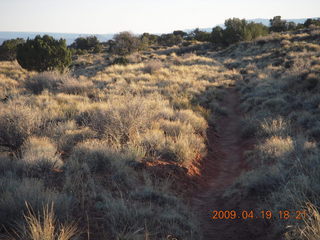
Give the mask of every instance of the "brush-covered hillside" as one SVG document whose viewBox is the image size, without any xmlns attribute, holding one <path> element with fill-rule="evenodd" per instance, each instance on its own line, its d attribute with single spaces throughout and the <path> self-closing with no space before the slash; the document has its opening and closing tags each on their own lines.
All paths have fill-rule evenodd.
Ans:
<svg viewBox="0 0 320 240">
<path fill-rule="evenodd" d="M 0 233 L 3 239 L 47 240 L 90 239 L 144 240 L 155 239 L 212 239 L 217 236 L 221 239 L 287 239 L 318 239 L 320 235 L 318 206 L 320 206 L 320 157 L 320 29 L 315 27 L 291 32 L 271 34 L 249 42 L 241 42 L 218 51 L 208 43 L 193 43 L 188 46 L 154 47 L 119 58 L 106 52 L 74 54 L 70 71 L 46 71 L 39 73 L 22 69 L 17 61 L 0 61 Z M 228 220 L 218 228 L 209 211 L 233 209 L 269 210 L 275 215 L 269 220 L 245 222 Z M 224 134 L 251 143 L 237 151 L 221 142 Z M 218 209 L 215 200 L 208 208 L 193 199 L 204 192 L 202 201 L 217 199 L 225 209 Z M 232 171 L 234 180 L 217 188 L 217 178 Z M 305 211 L 305 217 L 296 220 L 296 211 Z M 292 217 L 288 218 L 286 213 L 280 218 L 278 211 L 289 211 Z M 226 238 L 229 227 L 235 231 L 230 238 Z M 227 162 L 227 156 L 240 156 Z M 237 121 L 236 125 L 227 125 L 231 121 Z"/>
</svg>

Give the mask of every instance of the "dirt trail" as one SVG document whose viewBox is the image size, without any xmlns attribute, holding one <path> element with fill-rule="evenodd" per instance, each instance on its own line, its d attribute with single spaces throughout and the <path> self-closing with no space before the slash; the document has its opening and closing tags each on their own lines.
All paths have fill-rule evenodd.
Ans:
<svg viewBox="0 0 320 240">
<path fill-rule="evenodd" d="M 236 199 L 223 199 L 222 194 L 236 179 L 246 169 L 246 165 L 243 156 L 245 151 L 250 149 L 253 145 L 252 140 L 249 139 L 245 141 L 241 138 L 241 113 L 239 109 L 239 97 L 234 87 L 227 89 L 227 93 L 221 105 L 228 110 L 228 115 L 220 118 L 216 123 L 217 131 L 210 130 L 208 134 L 209 142 L 209 150 L 208 155 L 202 164 L 202 170 L 201 177 L 204 183 L 202 189 L 198 190 L 193 198 L 193 204 L 200 216 L 203 234 L 205 240 L 229 240 L 256 239 L 257 235 L 257 231 L 252 231 L 250 224 L 258 225 L 255 221 L 250 223 L 238 220 L 214 220 L 210 219 L 210 211 L 217 210 L 231 210 L 239 207 Z M 241 205 L 241 207 L 245 207 L 252 208 L 254 204 L 248 202 Z"/>
</svg>

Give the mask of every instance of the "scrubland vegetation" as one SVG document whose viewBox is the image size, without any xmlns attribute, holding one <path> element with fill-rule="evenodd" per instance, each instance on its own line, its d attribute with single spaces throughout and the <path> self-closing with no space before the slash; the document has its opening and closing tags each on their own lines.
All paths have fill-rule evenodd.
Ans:
<svg viewBox="0 0 320 240">
<path fill-rule="evenodd" d="M 273 238 L 286 232 L 286 239 L 319 239 L 318 216 L 318 209 L 309 205 L 319 206 L 319 118 L 319 86 L 320 77 L 319 72 L 320 62 L 319 29 L 274 35 L 259 39 L 249 44 L 243 43 L 226 50 L 220 54 L 233 57 L 224 59 L 227 66 L 238 69 L 243 74 L 243 80 L 237 86 L 241 96 L 241 106 L 246 116 L 243 120 L 243 139 L 250 136 L 256 138 L 257 143 L 254 149 L 246 153 L 246 158 L 251 168 L 247 173 L 243 174 L 226 195 L 230 197 L 239 194 L 242 199 L 254 199 L 261 210 L 266 209 L 276 212 L 283 210 L 295 211 L 300 210 L 310 210 L 305 226 L 301 220 L 290 220 L 285 221 L 277 219 L 268 233 Z"/>
<path fill-rule="evenodd" d="M 36 73 L 23 71 L 16 63 L 1 62 L 3 69 L 3 83 L 0 119 L 1 171 L 1 197 L 0 206 L 2 231 L 19 228 L 25 229 L 22 235 L 29 239 L 36 239 L 29 228 L 40 228 L 37 215 L 25 218 L 23 214 L 28 214 L 27 203 L 36 214 L 52 204 L 57 224 L 75 224 L 80 239 L 85 239 L 89 236 L 96 239 L 164 239 L 170 235 L 184 239 L 201 239 L 201 233 L 194 215 L 181 197 L 182 193 L 171 186 L 178 177 L 188 178 L 188 167 L 206 154 L 206 133 L 212 112 L 221 112 L 214 100 L 223 97 L 223 91 L 219 87 L 233 83 L 238 76 L 233 70 L 228 71 L 219 63 L 211 58 L 188 54 L 181 56 L 173 54 L 167 56 L 155 54 L 151 57 L 146 56 L 146 60 L 126 65 L 109 65 L 91 77 L 81 75 L 82 71 L 69 73 L 49 72 Z M 42 216 L 39 221 L 53 221 Z M 49 239 L 63 239 L 53 237 Z"/>
<path fill-rule="evenodd" d="M 171 35 L 155 36 L 147 33 L 137 37 L 129 33 L 120 33 L 109 43 L 101 44 L 93 37 L 79 39 L 72 45 L 73 61 L 69 70 L 63 68 L 71 64 L 71 50 L 67 49 L 63 40 L 57 41 L 47 36 L 14 45 L 18 50 L 18 61 L 23 66 L 33 64 L 24 71 L 17 62 L 1 61 L 0 67 L 0 232 L 4 238 L 37 240 L 44 239 L 202 239 L 201 226 L 187 200 L 186 194 L 192 187 L 193 176 L 190 170 L 206 157 L 208 140 L 207 135 L 209 127 L 215 129 L 218 117 L 228 115 L 228 111 L 219 104 L 226 96 L 226 89 L 235 86 L 240 96 L 243 119 L 242 137 L 255 139 L 255 148 L 245 154 L 250 170 L 242 175 L 225 193 L 225 197 L 239 200 L 254 199 L 259 208 L 276 211 L 305 209 L 312 214 L 303 221 L 285 220 L 272 221 L 268 234 L 272 237 L 283 235 L 288 239 L 317 239 L 319 235 L 319 180 L 320 94 L 320 32 L 316 21 L 306 25 L 307 29 L 297 30 L 285 22 L 283 30 L 295 30 L 290 32 L 268 34 L 270 29 L 258 24 L 248 23 L 244 20 L 229 19 L 226 29 L 216 29 L 209 35 L 220 41 L 211 46 L 200 42 L 208 36 L 197 29 L 190 36 L 182 31 L 176 31 Z M 48 61 L 40 64 L 28 60 L 35 52 L 28 55 L 27 44 L 42 47 L 42 41 L 52 42 L 54 47 L 41 52 L 47 55 Z M 273 27 L 281 25 L 281 19 L 275 18 Z"/>
</svg>

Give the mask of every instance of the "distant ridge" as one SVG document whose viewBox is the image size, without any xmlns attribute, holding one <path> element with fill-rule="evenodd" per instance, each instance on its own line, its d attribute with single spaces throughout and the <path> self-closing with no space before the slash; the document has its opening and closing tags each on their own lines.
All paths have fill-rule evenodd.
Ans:
<svg viewBox="0 0 320 240">
<path fill-rule="evenodd" d="M 113 34 L 92 34 L 72 33 L 60 33 L 40 32 L 1 32 L 0 30 L 0 43 L 1 45 L 3 41 L 10 39 L 21 38 L 25 39 L 29 38 L 33 38 L 37 35 L 43 35 L 47 34 L 57 39 L 61 38 L 66 39 L 67 44 L 70 45 L 76 38 L 81 37 L 85 37 L 95 35 L 100 40 L 98 41 L 104 42 L 110 40 L 113 36 Z"/>
</svg>

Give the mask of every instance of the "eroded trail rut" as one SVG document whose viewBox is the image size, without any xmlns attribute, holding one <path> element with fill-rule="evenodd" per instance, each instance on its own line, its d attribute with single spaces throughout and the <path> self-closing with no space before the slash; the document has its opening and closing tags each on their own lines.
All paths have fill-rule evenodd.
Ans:
<svg viewBox="0 0 320 240">
<path fill-rule="evenodd" d="M 239 107 L 239 99 L 238 94 L 234 87 L 227 88 L 227 93 L 221 105 L 228 110 L 228 115 L 220 118 L 216 124 L 217 129 L 208 132 L 209 144 L 209 150 L 208 155 L 203 162 L 201 177 L 203 181 L 203 187 L 193 196 L 193 203 L 196 210 L 200 216 L 203 235 L 205 240 L 217 240 L 254 239 L 249 228 L 248 223 L 244 223 L 239 220 L 215 220 L 210 219 L 210 211 L 217 210 L 233 210 L 237 205 L 236 200 L 222 198 L 222 195 L 227 189 L 246 168 L 244 157 L 244 152 L 252 148 L 253 144 L 250 139 L 244 141 L 241 137 L 241 113 Z M 243 204 L 250 206 L 250 202 Z"/>
</svg>

